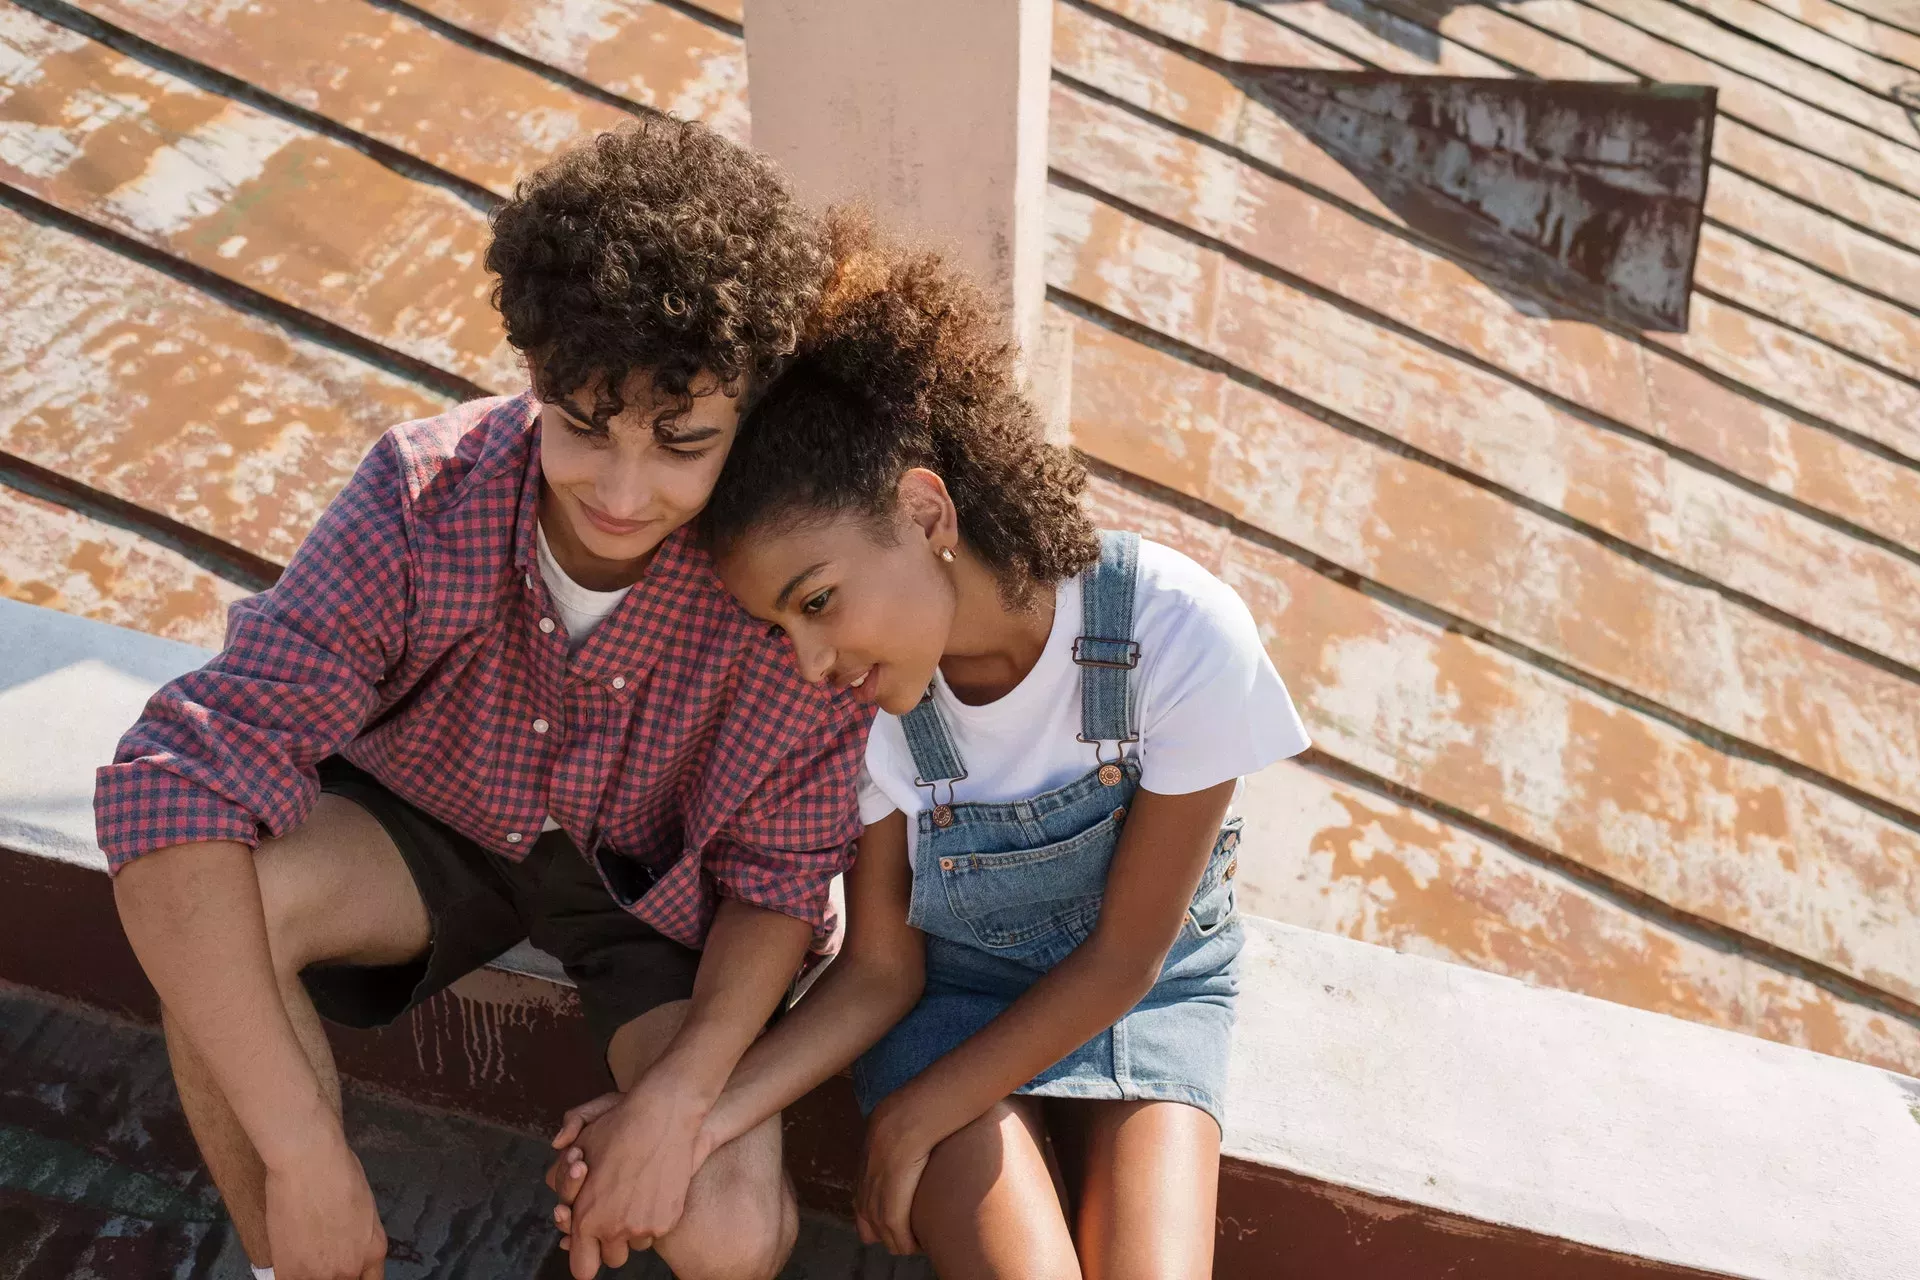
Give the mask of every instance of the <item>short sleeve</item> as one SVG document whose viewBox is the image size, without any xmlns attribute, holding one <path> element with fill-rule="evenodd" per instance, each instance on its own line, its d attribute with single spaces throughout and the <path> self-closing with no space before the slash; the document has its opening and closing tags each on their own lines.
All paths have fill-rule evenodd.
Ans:
<svg viewBox="0 0 1920 1280">
<path fill-rule="evenodd" d="M 864 826 L 871 826 L 898 811 L 899 806 L 879 787 L 868 768 L 863 767 L 860 773 L 858 785 L 858 799 L 860 819 Z"/>
<path fill-rule="evenodd" d="M 1159 653 L 1140 690 L 1142 787 L 1161 794 L 1178 795 L 1200 791 L 1255 772 L 1306 749 L 1310 739 L 1288 692 L 1267 654 L 1251 614 L 1234 590 L 1194 565 L 1195 580 L 1162 605 L 1168 620 L 1155 639 Z"/>
</svg>

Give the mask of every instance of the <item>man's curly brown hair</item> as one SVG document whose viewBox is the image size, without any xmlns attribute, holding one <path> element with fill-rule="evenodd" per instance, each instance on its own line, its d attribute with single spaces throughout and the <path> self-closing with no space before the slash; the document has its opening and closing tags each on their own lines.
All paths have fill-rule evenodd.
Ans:
<svg viewBox="0 0 1920 1280">
<path fill-rule="evenodd" d="M 663 431 L 690 406 L 701 374 L 711 375 L 729 395 L 753 390 L 796 345 L 832 265 L 822 222 L 794 201 L 774 165 L 698 124 L 662 116 L 645 118 L 577 144 L 525 178 L 494 213 L 486 266 L 497 278 L 493 296 L 512 344 L 529 357 L 538 396 L 551 402 L 594 384 L 593 422 L 600 427 L 626 407 L 621 391 L 635 372 L 650 375 L 661 407 L 653 428 Z"/>
<path fill-rule="evenodd" d="M 979 286 L 939 256 L 882 241 L 863 214 L 840 212 L 829 219 L 837 269 L 795 358 L 751 410 L 702 519 L 702 529 L 715 552 L 723 553 L 756 532 L 800 526 L 852 512 L 884 525 L 894 513 L 899 479 L 909 468 L 924 467 L 941 476 L 956 506 L 962 539 L 994 572 L 1009 604 L 1025 603 L 1034 590 L 1078 573 L 1098 559 L 1098 535 L 1079 503 L 1087 473 L 1070 452 L 1046 442 L 1038 414 L 1017 385 L 1014 344 Z"/>
</svg>

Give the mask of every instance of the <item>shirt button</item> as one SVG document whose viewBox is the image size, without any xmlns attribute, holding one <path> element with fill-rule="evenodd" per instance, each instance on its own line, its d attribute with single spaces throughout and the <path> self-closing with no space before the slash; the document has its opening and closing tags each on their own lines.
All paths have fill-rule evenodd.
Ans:
<svg viewBox="0 0 1920 1280">
<path fill-rule="evenodd" d="M 507 843 L 514 844 L 520 843 L 523 839 L 522 833 L 518 832 L 510 832 L 506 837 Z"/>
<path fill-rule="evenodd" d="M 554 633 L 556 623 L 550 618 L 542 617 L 537 624 L 540 631 L 547 634 Z"/>
<path fill-rule="evenodd" d="M 611 682 L 611 687 L 616 690 L 624 689 L 627 682 L 623 676 L 615 676 Z"/>
<path fill-rule="evenodd" d="M 543 718 L 536 718 L 532 723 L 532 727 L 537 734 L 545 734 L 548 730 L 550 726 L 548 721 Z"/>
<path fill-rule="evenodd" d="M 528 590 L 532 590 L 534 586 L 533 578 L 530 572 L 525 575 L 525 583 Z"/>
</svg>

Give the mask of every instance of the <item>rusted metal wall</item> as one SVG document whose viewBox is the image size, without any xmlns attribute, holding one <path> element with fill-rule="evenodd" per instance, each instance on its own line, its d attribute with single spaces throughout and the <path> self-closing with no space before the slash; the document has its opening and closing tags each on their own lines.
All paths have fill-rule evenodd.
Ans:
<svg viewBox="0 0 1920 1280">
<path fill-rule="evenodd" d="M 1317 755 L 1261 784 L 1282 838 L 1248 864 L 1248 903 L 1284 919 L 1914 1072 L 1920 1053 L 1920 164 L 1908 86 L 1920 78 L 1912 24 L 1826 0 L 1339 0 L 1062 0 L 1056 12 L 1049 273 L 1053 306 L 1076 327 L 1073 438 L 1100 472 L 1096 510 L 1192 550 L 1245 594 L 1317 737 Z M 485 210 L 552 147 L 634 110 L 677 109 L 746 137 L 748 109 L 739 6 L 635 0 L 32 0 L 0 7 L 0 292 L 13 318 L 0 342 L 0 479 L 53 475 L 67 486 L 0 490 L 0 583 L 10 595 L 209 644 L 225 603 L 285 559 L 379 430 L 477 391 L 517 388 L 524 378 L 487 305 Z M 1699 83 L 1719 96 L 1686 332 L 1550 315 L 1372 187 L 1312 129 L 1248 91 L 1247 64 L 1312 72 Z M 533 1033 L 520 1014 L 487 1013 L 495 1028 L 442 1027 L 431 1043 L 497 1046 Z"/>
</svg>

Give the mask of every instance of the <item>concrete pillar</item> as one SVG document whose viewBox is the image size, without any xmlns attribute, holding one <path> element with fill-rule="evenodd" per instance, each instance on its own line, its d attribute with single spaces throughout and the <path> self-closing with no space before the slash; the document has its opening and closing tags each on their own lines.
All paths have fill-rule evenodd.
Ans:
<svg viewBox="0 0 1920 1280">
<path fill-rule="evenodd" d="M 745 11 L 753 145 L 785 167 L 802 197 L 817 204 L 859 197 L 886 223 L 944 246 L 1004 300 L 1036 395 L 1050 419 L 1065 423 L 1065 327 L 1050 336 L 1043 322 L 1047 125 L 1053 0 L 747 0 Z"/>
</svg>

